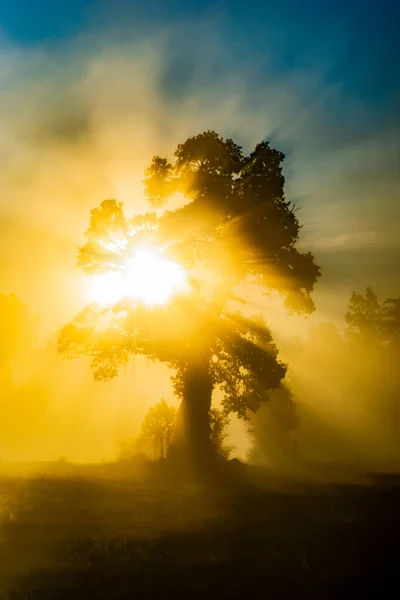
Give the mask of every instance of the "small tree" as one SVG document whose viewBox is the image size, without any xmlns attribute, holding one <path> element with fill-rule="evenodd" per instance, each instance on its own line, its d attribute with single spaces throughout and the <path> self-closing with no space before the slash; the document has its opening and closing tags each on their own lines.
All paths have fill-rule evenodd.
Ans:
<svg viewBox="0 0 400 600">
<path fill-rule="evenodd" d="M 169 405 L 162 399 L 158 404 L 150 408 L 144 419 L 139 436 L 135 439 L 129 440 L 124 440 L 121 444 L 119 455 L 121 460 L 130 460 L 138 453 L 143 453 L 157 459 L 166 457 L 170 449 L 177 424 L 177 412 L 175 408 Z M 226 439 L 228 435 L 226 428 L 229 422 L 229 416 L 222 411 L 213 407 L 210 411 L 210 425 L 211 431 L 210 438 L 217 457 L 222 460 L 228 460 L 232 448 L 226 445 Z"/>
<path fill-rule="evenodd" d="M 168 405 L 165 399 L 161 399 L 156 405 L 150 408 L 146 415 L 142 424 L 141 431 L 137 443 L 138 448 L 148 453 L 155 458 L 163 459 L 167 456 L 172 440 L 176 424 L 176 418 L 177 410 L 172 406 Z"/>
</svg>

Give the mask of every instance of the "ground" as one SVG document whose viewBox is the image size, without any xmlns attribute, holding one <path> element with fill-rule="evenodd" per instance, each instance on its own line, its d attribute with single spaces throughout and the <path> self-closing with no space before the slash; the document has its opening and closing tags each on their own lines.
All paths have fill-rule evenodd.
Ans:
<svg viewBox="0 0 400 600">
<path fill-rule="evenodd" d="M 62 467 L 57 475 L 49 471 L 29 477 L 18 473 L 4 474 L 0 479 L 0 600 L 35 599 L 46 600 L 152 598 L 159 596 L 179 598 L 336 598 L 338 594 L 360 598 L 368 593 L 371 597 L 390 598 L 397 596 L 397 552 L 399 526 L 400 486 L 397 478 L 375 478 L 374 483 L 292 485 L 258 475 L 258 485 L 243 482 L 205 489 L 193 484 L 169 483 L 157 477 L 139 480 L 99 468 L 70 470 Z"/>
</svg>

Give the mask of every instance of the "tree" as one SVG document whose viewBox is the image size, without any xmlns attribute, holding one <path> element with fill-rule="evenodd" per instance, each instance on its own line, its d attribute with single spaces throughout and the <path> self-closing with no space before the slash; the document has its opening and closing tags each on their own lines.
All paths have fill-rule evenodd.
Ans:
<svg viewBox="0 0 400 600">
<path fill-rule="evenodd" d="M 156 458 L 164 459 L 167 455 L 171 444 L 176 422 L 176 409 L 172 406 L 168 405 L 165 399 L 161 399 L 156 405 L 150 408 L 144 419 L 138 441 L 138 447 L 146 451 L 151 455 Z"/>
<path fill-rule="evenodd" d="M 175 408 L 169 405 L 162 399 L 159 403 L 150 408 L 144 419 L 138 438 L 124 441 L 121 446 L 120 457 L 124 460 L 131 458 L 138 453 L 143 453 L 155 459 L 163 459 L 168 456 L 173 440 L 175 430 L 177 426 L 177 412 Z M 228 460 L 232 448 L 226 445 L 226 439 L 228 435 L 226 428 L 229 422 L 229 416 L 222 411 L 216 408 L 210 408 L 210 438 L 212 446 L 218 459 L 223 460 Z"/>
<path fill-rule="evenodd" d="M 79 265 L 89 274 L 124 268 L 124 260 L 144 241 L 160 248 L 167 248 L 168 255 L 182 263 L 190 275 L 191 293 L 175 296 L 167 305 L 150 310 L 136 301 L 125 299 L 110 307 L 89 306 L 59 333 L 59 350 L 71 358 L 84 354 L 91 355 L 95 378 L 103 379 L 114 377 L 132 354 L 143 354 L 166 363 L 175 370 L 174 389 L 181 401 L 180 438 L 195 465 L 206 467 L 213 454 L 210 439 L 210 412 L 212 391 L 218 386 L 223 393 L 222 407 L 226 414 L 233 413 L 245 419 L 267 399 L 270 390 L 278 387 L 287 369 L 278 359 L 278 352 L 268 328 L 262 318 L 246 318 L 234 305 L 240 308 L 244 301 L 236 293 L 243 281 L 257 286 L 266 293 L 276 290 L 283 296 L 288 309 L 307 314 L 314 310 L 311 292 L 320 272 L 311 253 L 302 253 L 296 247 L 300 228 L 295 209 L 285 197 L 282 169 L 284 154 L 270 147 L 268 142 L 259 143 L 250 155 L 244 155 L 240 146 L 212 131 L 207 131 L 177 146 L 173 162 L 156 156 L 145 173 L 144 186 L 146 197 L 155 211 L 129 219 L 124 214 L 122 204 L 111 198 L 92 211 L 85 244 L 79 251 Z M 199 274 L 198 265 L 208 272 L 214 283 L 212 292 L 208 294 Z M 168 211 L 168 202 L 178 195 L 183 199 L 183 207 Z"/>
<path fill-rule="evenodd" d="M 399 371 L 400 357 L 400 298 L 390 298 L 380 302 L 377 295 L 373 291 L 371 287 L 367 287 L 365 295 L 353 292 L 346 315 L 347 332 L 357 367 L 351 379 L 353 393 L 359 395 L 359 389 L 364 390 L 364 404 L 368 406 L 373 419 L 373 428 L 377 431 L 385 431 L 384 440 L 380 441 L 381 453 L 397 453 L 399 457 L 398 430 L 400 422 L 400 375 Z"/>
<path fill-rule="evenodd" d="M 400 298 L 391 298 L 384 301 L 382 308 L 382 329 L 392 342 L 397 344 L 400 348 Z"/>
<path fill-rule="evenodd" d="M 289 364 L 287 380 L 296 404 L 299 423 L 297 433 L 299 459 L 306 461 L 349 462 L 368 469 L 380 468 L 385 463 L 398 460 L 400 447 L 398 428 L 400 421 L 400 375 L 398 366 L 400 362 L 400 347 L 396 340 L 399 331 L 396 319 L 396 300 L 381 301 L 370 287 L 363 293 L 352 293 L 346 315 L 347 329 L 344 334 L 332 323 L 321 323 L 310 331 L 305 339 L 286 349 L 285 354 Z M 254 417 L 256 422 L 269 412 L 269 405 Z M 270 441 L 266 436 L 264 446 L 269 445 Z"/>
<path fill-rule="evenodd" d="M 347 332 L 352 338 L 367 341 L 378 340 L 382 342 L 387 342 L 398 343 L 400 340 L 400 298 L 388 299 L 380 303 L 376 294 L 370 286 L 367 286 L 365 295 L 353 292 L 349 302 L 348 311 L 345 315 L 345 319 L 347 323 Z"/>
<path fill-rule="evenodd" d="M 367 340 L 373 337 L 380 337 L 382 333 L 382 308 L 374 291 L 368 285 L 365 295 L 353 292 L 349 301 L 348 311 L 345 315 L 345 319 L 347 324 L 347 333 L 352 337 L 361 337 Z"/>
</svg>

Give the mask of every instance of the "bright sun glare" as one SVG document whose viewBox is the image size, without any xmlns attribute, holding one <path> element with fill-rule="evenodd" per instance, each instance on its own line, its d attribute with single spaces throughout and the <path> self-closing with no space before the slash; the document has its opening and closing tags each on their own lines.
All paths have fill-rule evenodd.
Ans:
<svg viewBox="0 0 400 600">
<path fill-rule="evenodd" d="M 91 277 L 88 286 L 89 301 L 105 304 L 111 304 L 127 297 L 143 301 L 147 305 L 153 306 L 159 304 L 165 304 L 173 294 L 184 290 L 188 287 L 185 270 L 177 263 L 163 256 L 161 252 L 142 246 L 137 249 L 132 257 L 125 260 L 121 271 L 108 273 Z"/>
</svg>

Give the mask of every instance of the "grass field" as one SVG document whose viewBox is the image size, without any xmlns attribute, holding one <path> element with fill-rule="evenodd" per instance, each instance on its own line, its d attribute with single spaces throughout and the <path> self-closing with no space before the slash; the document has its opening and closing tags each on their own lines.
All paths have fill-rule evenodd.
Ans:
<svg viewBox="0 0 400 600">
<path fill-rule="evenodd" d="M 137 480 L 100 471 L 81 468 L 76 471 L 30 475 L 16 472 L 3 474 L 0 480 L 0 599 L 80 600 L 170 597 L 179 598 L 337 598 L 338 594 L 350 597 L 396 598 L 400 589 L 397 572 L 399 554 L 400 486 L 396 478 L 386 478 L 371 484 L 349 484 L 293 486 L 277 482 L 260 486 L 240 484 L 206 490 L 196 485 L 168 484 L 159 479 Z"/>
</svg>

